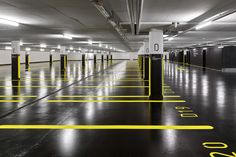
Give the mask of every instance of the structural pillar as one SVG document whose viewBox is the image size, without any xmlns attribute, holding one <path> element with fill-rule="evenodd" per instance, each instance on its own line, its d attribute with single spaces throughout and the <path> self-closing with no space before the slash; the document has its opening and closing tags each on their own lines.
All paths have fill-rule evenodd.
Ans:
<svg viewBox="0 0 236 157">
<path fill-rule="evenodd" d="M 82 68 L 85 68 L 86 61 L 86 57 L 85 54 L 82 54 Z"/>
<path fill-rule="evenodd" d="M 61 72 L 66 71 L 67 65 L 67 58 L 66 49 L 64 46 L 60 48 L 62 49 L 60 50 L 61 52 L 60 58 L 61 68 Z"/>
<path fill-rule="evenodd" d="M 12 80 L 20 80 L 20 41 L 12 41 L 12 54 L 11 59 L 12 57 L 11 61 L 12 59 Z"/>
<path fill-rule="evenodd" d="M 49 58 L 49 62 L 51 68 L 53 61 L 53 57 L 51 53 L 50 53 Z"/>
<path fill-rule="evenodd" d="M 95 52 L 94 55 L 94 66 L 97 62 L 97 60 Z"/>
<path fill-rule="evenodd" d="M 149 79 L 149 91 L 150 91 L 149 95 L 151 100 L 159 100 L 163 99 L 163 86 L 164 82 L 163 69 L 163 59 L 162 61 L 163 53 L 163 32 L 162 30 L 152 29 L 149 33 L 149 47 L 150 55 L 149 74 L 150 72 Z"/>
<path fill-rule="evenodd" d="M 25 58 L 25 67 L 26 71 L 30 70 L 30 56 L 28 51 L 26 51 Z"/>
<path fill-rule="evenodd" d="M 104 60 L 104 56 L 105 55 L 101 54 L 101 61 L 103 64 Z"/>
</svg>

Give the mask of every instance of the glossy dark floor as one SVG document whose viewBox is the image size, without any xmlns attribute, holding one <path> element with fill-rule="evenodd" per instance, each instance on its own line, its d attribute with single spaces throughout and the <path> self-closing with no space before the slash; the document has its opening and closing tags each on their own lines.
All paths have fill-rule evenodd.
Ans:
<svg viewBox="0 0 236 157">
<path fill-rule="evenodd" d="M 10 66 L 0 66 L 1 73 L 0 124 L 23 125 L 29 124 L 34 125 L 150 125 L 207 125 L 214 126 L 213 130 L 118 130 L 75 130 L 71 129 L 51 130 L 36 130 L 18 129 L 0 130 L 0 156 L 6 157 L 10 156 L 31 157 L 125 157 L 203 157 L 209 156 L 214 157 L 227 156 L 231 157 L 236 150 L 236 74 L 204 69 L 196 67 L 183 66 L 165 62 L 165 100 L 176 100 L 176 102 L 152 103 L 142 102 L 121 102 L 127 100 L 147 100 L 148 87 L 140 76 L 137 61 L 118 61 L 99 63 L 94 67 L 93 61 L 88 61 L 85 69 L 81 67 L 81 62 L 69 62 L 68 69 L 64 74 L 60 74 L 59 63 L 54 63 L 50 69 L 48 63 L 32 64 L 29 72 L 22 67 L 21 81 L 11 81 L 10 74 Z M 178 100 L 185 100 L 185 103 L 179 103 Z M 71 102 L 64 101 L 71 100 Z"/>
</svg>

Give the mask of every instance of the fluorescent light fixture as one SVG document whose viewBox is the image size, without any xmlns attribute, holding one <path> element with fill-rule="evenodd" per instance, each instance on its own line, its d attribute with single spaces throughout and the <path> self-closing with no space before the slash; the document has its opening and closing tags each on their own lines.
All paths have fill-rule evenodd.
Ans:
<svg viewBox="0 0 236 157">
<path fill-rule="evenodd" d="M 205 48 L 204 46 L 203 50 L 207 50 L 206 46 Z"/>
<path fill-rule="evenodd" d="M 41 44 L 40 45 L 41 48 L 46 48 L 48 46 L 44 43 L 43 43 Z"/>
<path fill-rule="evenodd" d="M 88 44 L 91 45 L 93 44 L 92 40 L 88 40 Z"/>
<path fill-rule="evenodd" d="M 110 47 L 111 50 L 114 48 Z"/>
<path fill-rule="evenodd" d="M 102 47 L 102 45 L 103 44 L 99 43 L 99 47 Z"/>
<path fill-rule="evenodd" d="M 168 38 L 168 41 L 172 41 L 174 38 L 175 37 L 172 37 Z"/>
<path fill-rule="evenodd" d="M 24 45 L 23 44 L 21 40 L 20 42 L 20 46 Z"/>
<path fill-rule="evenodd" d="M 10 25 L 13 26 L 18 27 L 19 25 L 19 23 L 9 20 L 5 19 L 0 19 L 0 24 Z"/>
<path fill-rule="evenodd" d="M 73 52 L 76 53 L 75 49 Z"/>
<path fill-rule="evenodd" d="M 12 50 L 12 47 L 10 46 L 5 46 L 5 50 Z"/>
<path fill-rule="evenodd" d="M 61 49 L 61 45 L 59 45 L 58 44 L 57 49 Z"/>
<path fill-rule="evenodd" d="M 53 50 L 52 48 L 51 52 L 55 52 L 54 48 Z"/>
<path fill-rule="evenodd" d="M 40 51 L 43 52 L 46 50 L 41 48 Z"/>
<path fill-rule="evenodd" d="M 25 48 L 26 51 L 30 51 L 32 49 L 28 47 Z"/>
<path fill-rule="evenodd" d="M 224 14 L 225 13 L 227 12 L 225 10 L 224 12 L 217 14 L 203 21 L 205 22 L 210 21 Z"/>
<path fill-rule="evenodd" d="M 170 35 L 163 35 L 164 38 L 168 37 Z"/>
<path fill-rule="evenodd" d="M 194 48 L 193 51 L 196 51 L 196 48 Z"/>
<path fill-rule="evenodd" d="M 70 50 L 67 50 L 67 52 L 70 52 Z"/>
<path fill-rule="evenodd" d="M 82 50 L 79 46 L 78 50 L 81 51 Z"/>
<path fill-rule="evenodd" d="M 73 50 L 74 48 L 72 46 L 68 49 Z"/>
<path fill-rule="evenodd" d="M 70 39 L 71 41 L 72 37 L 72 36 L 68 34 L 63 34 L 63 37 L 67 39 Z"/>
<path fill-rule="evenodd" d="M 106 45 L 105 48 L 108 49 L 108 45 Z"/>
<path fill-rule="evenodd" d="M 198 30 L 202 28 L 206 27 L 212 24 L 212 21 L 208 21 L 210 22 L 207 22 L 200 24 L 196 26 L 196 30 Z"/>
<path fill-rule="evenodd" d="M 225 46 L 221 45 L 217 47 L 220 49 L 225 48 L 223 47 Z"/>
</svg>

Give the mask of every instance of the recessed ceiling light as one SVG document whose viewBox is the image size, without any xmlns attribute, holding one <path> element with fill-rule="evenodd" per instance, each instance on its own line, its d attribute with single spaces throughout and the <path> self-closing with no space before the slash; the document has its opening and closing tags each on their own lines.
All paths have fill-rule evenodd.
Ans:
<svg viewBox="0 0 236 157">
<path fill-rule="evenodd" d="M 28 47 L 25 48 L 26 51 L 30 51 L 32 49 Z"/>
<path fill-rule="evenodd" d="M 70 49 L 71 50 L 75 49 L 71 46 Z"/>
<path fill-rule="evenodd" d="M 61 45 L 59 45 L 58 44 L 57 49 L 61 49 Z"/>
<path fill-rule="evenodd" d="M 200 24 L 196 26 L 196 30 L 198 30 L 202 28 L 206 27 L 212 24 L 212 21 L 208 21 L 210 22 L 207 22 Z"/>
<path fill-rule="evenodd" d="M 71 41 L 72 38 L 73 37 L 68 34 L 63 34 L 63 37 L 67 39 L 70 39 Z"/>
<path fill-rule="evenodd" d="M 40 45 L 41 48 L 46 48 L 48 46 L 44 43 L 43 43 L 41 44 Z"/>
<path fill-rule="evenodd" d="M 44 49 L 40 49 L 41 52 L 44 52 L 46 50 Z"/>
<path fill-rule="evenodd" d="M 12 50 L 12 47 L 10 46 L 5 46 L 5 50 Z"/>
<path fill-rule="evenodd" d="M 88 44 L 91 45 L 93 44 L 92 40 L 88 40 Z"/>
<path fill-rule="evenodd" d="M 99 43 L 99 47 L 102 47 L 102 45 L 103 44 Z"/>
</svg>

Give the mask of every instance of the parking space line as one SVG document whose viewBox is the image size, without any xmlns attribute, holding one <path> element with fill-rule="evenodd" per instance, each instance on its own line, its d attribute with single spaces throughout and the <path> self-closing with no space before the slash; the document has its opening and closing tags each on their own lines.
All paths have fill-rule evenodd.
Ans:
<svg viewBox="0 0 236 157">
<path fill-rule="evenodd" d="M 0 125 L 0 129 L 36 129 L 34 130 L 41 129 L 47 129 L 45 130 L 52 129 L 58 130 L 65 129 L 74 129 L 97 130 L 213 130 L 214 128 L 213 126 L 207 125 Z"/>
<path fill-rule="evenodd" d="M 109 103 L 184 103 L 187 101 L 183 100 L 47 100 L 48 103 L 75 103 L 79 102 L 77 103 L 82 102 L 80 103 L 85 102 L 96 102 L 100 103 L 98 102 Z"/>
</svg>

